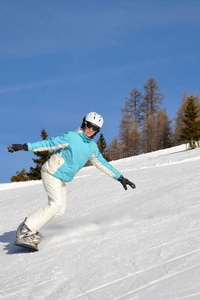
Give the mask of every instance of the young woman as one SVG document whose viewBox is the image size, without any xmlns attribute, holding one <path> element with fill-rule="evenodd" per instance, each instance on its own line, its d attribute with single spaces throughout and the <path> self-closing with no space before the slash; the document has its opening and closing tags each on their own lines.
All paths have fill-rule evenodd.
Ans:
<svg viewBox="0 0 200 300">
<path fill-rule="evenodd" d="M 40 207 L 26 218 L 18 228 L 16 234 L 17 239 L 16 243 L 23 243 L 29 245 L 36 245 L 40 243 L 41 239 L 37 231 L 48 222 L 58 217 L 63 215 L 66 209 L 66 187 L 65 182 L 70 182 L 81 168 L 85 165 L 88 160 L 99 169 L 103 172 L 117 180 L 122 184 L 126 191 L 128 185 L 135 189 L 135 184 L 123 177 L 121 173 L 105 160 L 99 151 L 97 145 L 93 140 L 94 136 L 99 132 L 103 124 L 103 120 L 102 116 L 94 112 L 89 112 L 84 118 L 81 127 L 76 131 L 69 131 L 57 137 L 33 143 L 21 144 L 12 144 L 8 146 L 8 152 L 23 151 L 34 151 L 57 150 L 46 163 L 42 167 L 41 175 L 44 186 L 48 196 L 48 203 Z"/>
</svg>

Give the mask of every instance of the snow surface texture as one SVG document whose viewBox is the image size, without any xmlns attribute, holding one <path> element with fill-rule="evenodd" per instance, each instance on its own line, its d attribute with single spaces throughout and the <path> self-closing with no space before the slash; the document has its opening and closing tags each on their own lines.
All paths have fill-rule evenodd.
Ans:
<svg viewBox="0 0 200 300">
<path fill-rule="evenodd" d="M 0 294 L 0 299 L 10 299 L 73 300 L 77 299 L 84 300 L 133 300 L 138 299 L 157 300 L 200 299 L 200 174 L 199 170 L 200 162 L 200 149 L 186 151 L 186 145 L 176 147 L 117 161 L 111 163 L 138 187 L 134 191 L 130 188 L 126 192 L 121 184 L 92 167 L 82 169 L 73 181 L 67 184 L 68 196 L 68 207 L 64 216 L 48 224 L 40 230 L 43 238 L 39 252 L 30 253 L 28 249 L 20 248 L 12 244 L 15 240 L 15 230 L 27 215 L 47 200 L 46 194 L 40 181 L 35 182 L 21 183 L 0 184 L 1 221 L 0 226 L 0 265 L 1 269 Z"/>
</svg>

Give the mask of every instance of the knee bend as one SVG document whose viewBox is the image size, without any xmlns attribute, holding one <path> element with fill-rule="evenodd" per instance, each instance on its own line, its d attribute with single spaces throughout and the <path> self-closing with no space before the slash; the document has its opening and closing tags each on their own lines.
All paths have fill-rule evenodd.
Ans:
<svg viewBox="0 0 200 300">
<path fill-rule="evenodd" d="M 49 205 L 50 211 L 55 214 L 56 214 L 63 209 L 63 204 L 61 203 L 50 202 L 48 205 Z"/>
<path fill-rule="evenodd" d="M 57 213 L 58 216 L 61 216 L 65 213 L 66 209 L 66 205 L 63 205 L 59 211 Z"/>
</svg>

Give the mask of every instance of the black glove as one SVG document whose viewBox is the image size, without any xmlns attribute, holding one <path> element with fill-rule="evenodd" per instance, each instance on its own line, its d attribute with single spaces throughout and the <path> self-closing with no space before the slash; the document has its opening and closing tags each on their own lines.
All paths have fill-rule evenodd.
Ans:
<svg viewBox="0 0 200 300">
<path fill-rule="evenodd" d="M 14 153 L 12 152 L 21 151 L 28 151 L 28 148 L 27 144 L 22 144 L 24 145 L 20 144 L 12 144 L 8 146 L 8 148 L 7 146 L 8 152 Z"/>
<path fill-rule="evenodd" d="M 134 189 L 135 187 L 136 189 L 136 185 L 130 181 L 126 178 L 125 178 L 121 175 L 118 180 L 119 182 L 120 180 L 120 182 L 123 186 L 126 191 L 127 189 L 127 185 L 132 186 L 130 187 Z"/>
</svg>

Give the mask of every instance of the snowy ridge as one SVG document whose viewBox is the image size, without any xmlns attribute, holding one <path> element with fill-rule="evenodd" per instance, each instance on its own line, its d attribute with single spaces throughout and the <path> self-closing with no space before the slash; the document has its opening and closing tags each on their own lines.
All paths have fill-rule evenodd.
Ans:
<svg viewBox="0 0 200 300">
<path fill-rule="evenodd" d="M 0 184 L 0 191 L 4 190 L 8 190 L 12 189 L 21 188 L 27 187 L 38 184 L 41 184 L 41 181 L 37 180 L 36 181 L 20 182 L 6 183 Z"/>
<path fill-rule="evenodd" d="M 67 184 L 68 196 L 68 207 L 64 216 L 46 225 L 41 231 L 43 237 L 39 253 L 30 253 L 13 245 L 15 230 L 24 217 L 46 201 L 46 195 L 41 181 L 32 182 L 0 184 L 1 221 L 0 226 L 0 264 L 1 268 L 0 299 L 61 300 L 72 300 L 76 299 L 87 300 L 133 300 L 137 299 L 156 300 L 200 299 L 200 218 L 199 179 L 200 149 L 188 151 L 184 145 L 112 162 L 115 167 L 136 184 L 137 188 L 133 190 L 124 191 L 120 183 L 103 174 L 93 167 L 83 168 L 72 182 Z"/>
</svg>

